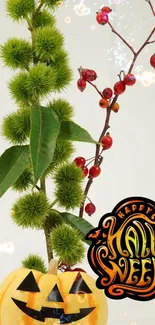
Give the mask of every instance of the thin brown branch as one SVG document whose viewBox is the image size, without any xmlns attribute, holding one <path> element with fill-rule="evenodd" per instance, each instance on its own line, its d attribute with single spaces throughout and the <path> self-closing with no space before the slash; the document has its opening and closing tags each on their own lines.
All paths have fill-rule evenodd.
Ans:
<svg viewBox="0 0 155 325">
<path fill-rule="evenodd" d="M 136 53 L 137 57 L 140 53 L 148 43 L 153 35 L 154 35 L 155 31 L 155 27 L 154 27 L 149 35 L 144 43 Z"/>
<path fill-rule="evenodd" d="M 79 215 L 79 217 L 83 218 L 81 217 L 83 217 L 84 207 L 85 201 L 90 188 L 93 182 L 93 178 L 91 177 L 90 176 L 86 185 L 86 187 L 84 193 L 84 198 L 80 208 Z"/>
<path fill-rule="evenodd" d="M 143 44 L 139 49 L 137 52 L 133 49 L 129 43 L 118 33 L 115 30 L 111 24 L 110 22 L 109 25 L 114 33 L 123 41 L 132 52 L 134 55 L 134 56 L 129 69 L 128 74 L 131 73 L 132 70 L 139 55 L 145 47 L 147 45 L 151 43 L 154 43 L 154 41 L 150 41 L 151 38 L 155 32 L 155 27 L 154 27 L 144 43 Z M 106 113 L 106 117 L 103 129 L 99 138 L 99 141 L 97 142 L 100 142 L 101 138 L 105 135 L 107 131 L 110 127 L 109 122 L 110 124 L 110 120 L 112 107 L 117 100 L 119 96 L 115 96 L 113 99 L 111 104 Z M 79 217 L 83 217 L 85 201 L 88 195 L 88 193 L 93 182 L 93 178 L 91 177 L 89 177 L 84 192 L 84 198 L 80 208 L 79 215 Z M 99 160 L 100 154 L 100 146 L 98 143 L 96 146 L 95 161 L 95 165 L 101 166 L 102 160 Z M 103 97 L 101 93 L 98 89 L 92 82 L 89 82 L 97 91 L 101 96 L 102 97 Z M 153 8 L 151 1 L 147 0 L 149 1 L 145 0 L 150 4 L 151 8 Z M 154 11 L 153 9 L 153 13 L 154 15 Z"/>
<path fill-rule="evenodd" d="M 107 110 L 106 114 L 106 118 L 105 122 L 104 127 L 99 138 L 99 141 L 97 142 L 100 142 L 101 138 L 105 135 L 107 131 L 110 127 L 109 125 L 111 113 L 111 109 L 114 104 L 117 100 L 118 96 L 115 96 L 110 106 Z M 91 177 L 89 177 L 84 193 L 84 199 L 81 205 L 79 213 L 79 217 L 83 218 L 84 207 L 85 201 L 88 194 L 90 188 L 93 182 L 93 178 Z M 96 145 L 96 149 L 95 160 L 94 164 L 100 166 L 102 162 L 103 159 L 101 159 L 99 160 L 100 145 Z"/>
<path fill-rule="evenodd" d="M 140 48 L 134 55 L 132 62 L 129 69 L 128 74 L 131 73 L 132 70 L 134 66 L 137 59 L 137 58 L 142 51 L 145 47 L 147 45 L 148 45 L 151 38 L 155 32 L 155 27 L 154 27 L 149 35 L 146 40 Z"/>
<path fill-rule="evenodd" d="M 103 98 L 103 97 L 102 93 L 98 90 L 97 86 L 90 81 L 86 81 L 93 86 L 102 98 Z"/>
<path fill-rule="evenodd" d="M 147 42 L 147 44 L 150 44 L 155 43 L 155 40 Z"/>
<path fill-rule="evenodd" d="M 151 0 L 147 0 L 145 1 L 149 3 L 147 4 L 149 4 L 153 14 L 155 17 L 155 10 L 152 4 Z"/>
<path fill-rule="evenodd" d="M 133 54 L 135 54 L 135 51 L 131 45 L 117 32 L 114 28 L 110 22 L 108 22 L 109 25 L 113 33 L 117 35 L 129 49 L 130 49 Z"/>
<path fill-rule="evenodd" d="M 99 138 L 98 142 L 100 142 L 100 141 L 104 135 L 105 135 L 107 131 L 110 127 L 109 125 L 111 112 L 111 108 L 109 107 L 106 112 L 106 117 L 104 127 Z M 98 158 L 100 150 L 100 146 L 98 143 L 96 146 L 95 160 L 95 164 L 99 163 L 98 162 Z"/>
</svg>

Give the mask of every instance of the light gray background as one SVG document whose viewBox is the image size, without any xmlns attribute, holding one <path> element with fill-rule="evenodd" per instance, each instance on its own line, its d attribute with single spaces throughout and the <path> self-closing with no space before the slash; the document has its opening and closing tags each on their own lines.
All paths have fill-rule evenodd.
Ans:
<svg viewBox="0 0 155 325">
<path fill-rule="evenodd" d="M 69 0 L 57 11 L 58 26 L 65 36 L 66 48 L 70 55 L 71 66 L 74 72 L 74 79 L 67 91 L 61 95 L 70 101 L 75 108 L 75 121 L 89 131 L 94 138 L 98 139 L 104 123 L 105 113 L 98 106 L 99 97 L 93 88 L 89 87 L 82 94 L 77 90 L 76 83 L 78 76 L 77 68 L 81 65 L 86 68 L 96 69 L 99 77 L 97 83 L 100 90 L 107 86 L 112 87 L 117 80 L 117 75 L 122 68 L 127 68 L 127 64 L 132 57 L 130 51 L 119 42 L 108 26 L 103 27 L 96 24 L 95 13 L 102 5 L 111 5 L 113 11 L 111 23 L 138 49 L 148 35 L 154 22 L 149 6 L 144 0 L 120 0 L 90 1 Z M 155 117 L 154 92 L 155 86 L 155 73 L 149 64 L 149 57 L 154 53 L 155 45 L 151 44 L 145 49 L 139 58 L 134 72 L 138 80 L 136 85 L 128 89 L 119 99 L 121 107 L 119 114 L 112 114 L 110 131 L 114 141 L 113 148 L 105 153 L 101 176 L 95 180 L 89 195 L 97 207 L 96 216 L 86 217 L 95 227 L 103 214 L 111 211 L 118 202 L 126 197 L 135 195 L 142 196 L 155 200 L 155 129 L 154 125 Z M 21 266 L 21 260 L 30 253 L 39 254 L 46 259 L 45 240 L 42 231 L 21 230 L 14 225 L 10 217 L 11 207 L 18 195 L 9 190 L 0 201 L 0 216 L 1 220 L 0 235 L 0 282 L 12 270 Z M 155 301 L 142 303 L 133 301 L 129 299 L 118 301 L 108 300 L 109 308 L 109 318 L 108 325 L 155 325 Z M 6 15 L 4 7 L 4 0 L 0 0 L 0 43 L 2 44 L 10 37 L 16 36 L 21 37 L 29 37 L 25 26 L 13 23 Z M 0 96 L 1 102 L 0 119 L 17 108 L 11 99 L 6 85 L 12 74 L 10 70 L 4 67 L 0 61 Z M 76 144 L 76 155 L 84 155 L 88 158 L 94 155 L 94 146 L 90 144 Z M 10 145 L 0 136 L 0 154 Z M 81 266 L 89 271 L 92 276 L 96 277 L 85 261 Z M 48 184 L 48 194 L 52 201 L 52 186 L 49 179 Z M 155 0 L 151 1 L 155 6 Z"/>
</svg>

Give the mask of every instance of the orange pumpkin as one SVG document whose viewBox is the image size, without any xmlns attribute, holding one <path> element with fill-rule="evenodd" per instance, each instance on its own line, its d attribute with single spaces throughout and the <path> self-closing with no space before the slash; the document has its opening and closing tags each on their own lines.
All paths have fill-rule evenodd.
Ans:
<svg viewBox="0 0 155 325">
<path fill-rule="evenodd" d="M 106 325 L 107 321 L 108 308 L 107 307 L 107 299 L 103 292 L 96 287 L 95 281 L 91 276 L 84 272 L 65 272 L 57 275 L 57 266 L 52 259 L 50 269 L 50 273 L 44 274 L 38 271 L 24 268 L 21 268 L 14 271 L 6 278 L 0 287 L 0 325 L 39 325 L 43 324 L 48 325 L 66 324 L 83 325 Z"/>
</svg>

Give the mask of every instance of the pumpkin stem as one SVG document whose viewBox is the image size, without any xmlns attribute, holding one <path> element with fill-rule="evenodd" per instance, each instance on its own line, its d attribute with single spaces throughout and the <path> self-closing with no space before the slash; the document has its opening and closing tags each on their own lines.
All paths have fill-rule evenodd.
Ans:
<svg viewBox="0 0 155 325">
<path fill-rule="evenodd" d="M 52 274 L 57 275 L 58 271 L 58 261 L 54 259 L 51 259 L 49 263 L 48 273 Z"/>
</svg>

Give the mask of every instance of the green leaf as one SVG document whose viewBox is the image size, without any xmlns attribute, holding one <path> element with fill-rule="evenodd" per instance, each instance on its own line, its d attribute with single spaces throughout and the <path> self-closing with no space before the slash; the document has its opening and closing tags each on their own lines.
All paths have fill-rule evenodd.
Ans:
<svg viewBox="0 0 155 325">
<path fill-rule="evenodd" d="M 31 107 L 31 121 L 30 144 L 30 151 L 32 164 L 34 175 L 34 183 L 36 184 L 39 179 L 43 174 L 50 164 L 52 162 L 56 144 L 56 142 L 59 132 L 60 124 L 56 115 L 51 109 L 52 108 L 38 106 L 40 107 Z"/>
<path fill-rule="evenodd" d="M 87 240 L 85 240 L 85 237 L 90 230 L 94 229 L 93 225 L 92 225 L 87 221 L 84 219 L 71 214 L 66 212 L 62 213 L 59 212 L 63 218 L 66 223 L 70 225 L 74 228 L 78 229 L 82 236 L 83 237 L 84 237 L 83 241 L 89 245 L 91 244 L 91 241 Z"/>
<path fill-rule="evenodd" d="M 72 121 L 62 121 L 60 127 L 60 132 L 58 138 L 60 140 L 75 141 L 91 143 L 98 143 L 94 140 L 93 140 L 89 133 L 83 128 L 82 128 L 78 125 Z"/>
<path fill-rule="evenodd" d="M 9 187 L 13 185 L 20 175 L 23 172 L 30 162 L 29 150 L 29 146 L 25 145 L 26 146 L 14 146 L 8 149 L 4 152 L 0 158 L 0 197 L 2 197 L 4 193 L 8 190 Z"/>
</svg>

